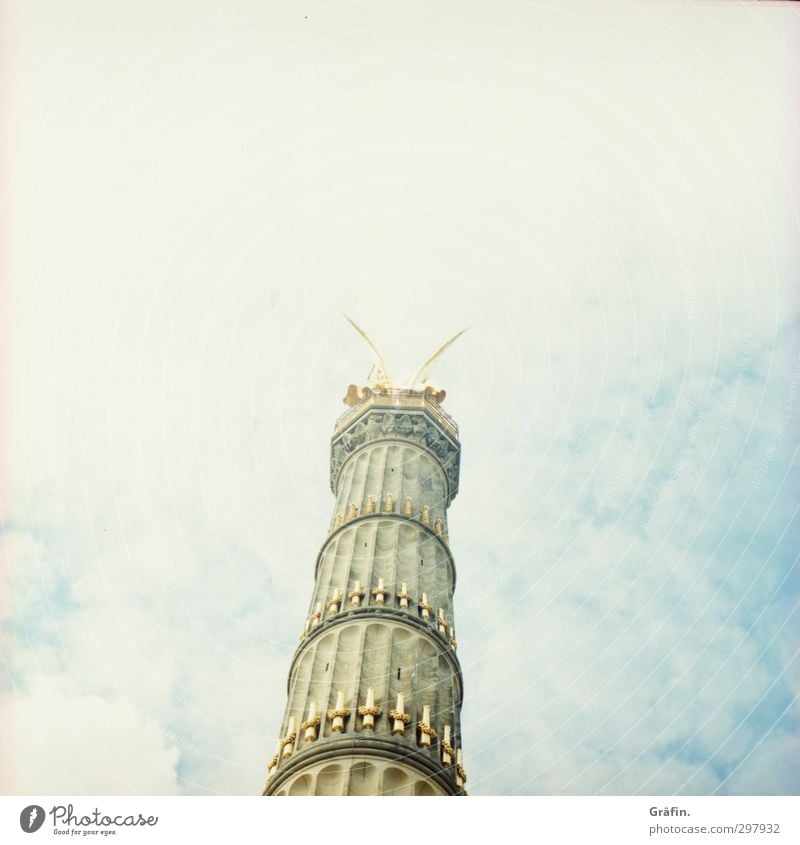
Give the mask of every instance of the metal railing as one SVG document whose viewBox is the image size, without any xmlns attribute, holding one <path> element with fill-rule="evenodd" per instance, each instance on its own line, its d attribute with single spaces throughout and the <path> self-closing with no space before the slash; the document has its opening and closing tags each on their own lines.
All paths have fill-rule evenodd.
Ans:
<svg viewBox="0 0 800 845">
<path fill-rule="evenodd" d="M 456 423 L 429 394 L 422 391 L 396 388 L 386 388 L 388 389 L 371 390 L 366 397 L 343 413 L 335 422 L 335 432 L 338 432 L 368 407 L 381 407 L 394 408 L 398 407 L 423 408 L 442 424 L 446 430 L 456 438 L 458 437 L 458 427 Z"/>
</svg>

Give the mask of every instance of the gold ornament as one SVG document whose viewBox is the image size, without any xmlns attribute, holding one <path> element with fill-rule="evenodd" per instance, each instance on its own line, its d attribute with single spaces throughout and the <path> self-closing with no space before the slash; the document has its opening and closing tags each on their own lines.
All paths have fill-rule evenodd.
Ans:
<svg viewBox="0 0 800 845">
<path fill-rule="evenodd" d="M 331 730 L 334 732 L 340 732 L 344 730 L 344 720 L 350 715 L 351 711 L 344 707 L 344 693 L 340 690 L 337 694 L 337 699 L 335 708 L 328 711 L 328 718 L 332 720 Z"/>
<path fill-rule="evenodd" d="M 394 510 L 394 505 L 393 496 L 390 494 L 388 494 L 385 502 L 384 509 L 384 513 L 392 513 Z"/>
<path fill-rule="evenodd" d="M 283 748 L 283 741 L 280 737 L 277 741 L 276 752 L 272 759 L 269 762 L 267 766 L 267 781 L 269 782 L 274 775 L 279 762 L 281 753 Z"/>
<path fill-rule="evenodd" d="M 403 509 L 403 515 L 411 517 L 413 513 L 412 508 L 412 498 L 408 495 L 405 499 Z"/>
<path fill-rule="evenodd" d="M 297 735 L 294 717 L 290 717 L 287 734 L 282 738 L 282 752 L 281 757 L 284 759 L 291 757 L 294 750 L 294 746 Z"/>
<path fill-rule="evenodd" d="M 401 587 L 401 591 L 396 594 L 397 598 L 399 599 L 401 608 L 407 609 L 409 605 L 409 602 L 413 602 L 412 596 L 407 592 L 406 587 L 406 583 L 402 583 Z"/>
<path fill-rule="evenodd" d="M 368 688 L 365 706 L 358 707 L 357 713 L 362 716 L 362 729 L 374 729 L 374 719 L 381 714 L 381 709 L 375 705 L 373 688 Z"/>
<path fill-rule="evenodd" d="M 403 734 L 405 730 L 405 726 L 411 721 L 411 717 L 409 713 L 404 712 L 404 697 L 402 693 L 398 693 L 396 703 L 396 707 L 389 711 L 389 715 L 393 721 L 392 734 Z"/>
<path fill-rule="evenodd" d="M 383 579 L 379 577 L 378 586 L 372 590 L 372 594 L 374 595 L 376 603 L 381 605 L 385 603 L 385 598 L 389 593 L 388 589 L 385 588 Z"/>
<path fill-rule="evenodd" d="M 456 753 L 456 781 L 458 786 L 463 788 L 463 787 L 467 780 L 467 776 L 463 764 L 463 759 L 462 750 L 458 749 Z"/>
<path fill-rule="evenodd" d="M 431 746 L 432 740 L 436 735 L 436 730 L 430 725 L 430 705 L 423 706 L 422 718 L 417 724 L 417 728 L 420 734 L 419 739 L 419 745 L 426 748 Z"/>
<path fill-rule="evenodd" d="M 360 581 L 357 580 L 355 583 L 354 588 L 348 595 L 351 601 L 351 605 L 358 607 L 361 601 L 365 594 L 364 590 L 361 589 Z"/>
<path fill-rule="evenodd" d="M 326 604 L 329 610 L 329 615 L 334 615 L 339 612 L 341 601 L 341 592 L 339 588 L 336 588 L 334 594 L 333 598 L 329 600 Z"/>
<path fill-rule="evenodd" d="M 370 397 L 372 391 L 368 387 L 363 387 L 359 389 L 357 385 L 352 384 L 348 386 L 346 395 L 343 399 L 344 403 L 350 406 L 354 406 Z"/>
<path fill-rule="evenodd" d="M 433 609 L 433 608 L 428 602 L 428 598 L 426 593 L 423 593 L 421 602 L 418 605 L 420 609 L 422 619 L 428 620 Z"/>
<path fill-rule="evenodd" d="M 455 756 L 455 751 L 453 747 L 450 743 L 451 735 L 451 726 L 447 724 L 444 728 L 444 734 L 440 744 L 442 755 L 442 762 L 444 766 L 450 766 Z"/>
<path fill-rule="evenodd" d="M 310 702 L 308 717 L 301 725 L 301 729 L 304 733 L 304 741 L 314 741 L 317 737 L 317 729 L 321 723 L 321 719 L 317 714 L 316 702 Z"/>
</svg>

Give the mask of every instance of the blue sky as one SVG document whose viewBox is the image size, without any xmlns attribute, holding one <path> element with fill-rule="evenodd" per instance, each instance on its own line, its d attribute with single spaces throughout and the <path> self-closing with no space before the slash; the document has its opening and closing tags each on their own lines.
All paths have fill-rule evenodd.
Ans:
<svg viewBox="0 0 800 845">
<path fill-rule="evenodd" d="M 459 328 L 471 328 L 436 366 L 463 444 L 460 492 L 451 509 L 450 538 L 458 569 L 456 627 L 465 680 L 463 734 L 473 794 L 797 794 L 798 778 L 797 420 L 800 385 L 797 208 L 797 14 L 773 4 L 576 4 L 568 10 L 512 3 L 431 9 L 424 3 L 328 5 L 298 16 L 288 4 L 240 1 L 222 7 L 155 3 L 98 12 L 100 3 L 75 3 L 47 28 L 22 4 L 9 27 L 12 171 L 8 173 L 10 364 L 8 493 L 2 512 L 0 733 L 11 763 L 0 775 L 4 792 L 254 794 L 260 790 L 285 702 L 285 683 L 333 504 L 327 478 L 329 438 L 348 384 L 366 380 L 370 353 L 340 315 L 350 313 L 375 338 L 398 381 Z"/>
</svg>

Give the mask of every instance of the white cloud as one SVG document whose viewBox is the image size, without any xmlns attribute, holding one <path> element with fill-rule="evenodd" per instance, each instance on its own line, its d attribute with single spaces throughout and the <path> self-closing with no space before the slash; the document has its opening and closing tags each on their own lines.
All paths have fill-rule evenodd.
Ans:
<svg viewBox="0 0 800 845">
<path fill-rule="evenodd" d="M 176 770 L 180 752 L 176 738 L 167 734 L 160 724 L 129 701 L 92 695 L 65 694 L 62 678 L 42 676 L 31 691 L 11 697 L 5 694 L 0 701 L 5 739 L 11 746 L 0 787 L 5 794 L 174 794 L 178 789 Z"/>
</svg>

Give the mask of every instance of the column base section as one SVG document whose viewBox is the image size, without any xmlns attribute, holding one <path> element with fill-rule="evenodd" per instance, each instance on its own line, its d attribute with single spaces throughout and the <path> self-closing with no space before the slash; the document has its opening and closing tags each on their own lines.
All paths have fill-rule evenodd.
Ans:
<svg viewBox="0 0 800 845">
<path fill-rule="evenodd" d="M 329 741 L 317 748 L 305 749 L 281 765 L 264 789 L 263 796 L 284 795 L 439 796 L 465 795 L 464 791 L 455 784 L 454 769 L 444 769 L 429 752 L 414 749 L 399 759 L 395 742 L 373 739 L 366 748 L 365 743 L 342 739 L 341 741 Z"/>
</svg>

